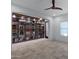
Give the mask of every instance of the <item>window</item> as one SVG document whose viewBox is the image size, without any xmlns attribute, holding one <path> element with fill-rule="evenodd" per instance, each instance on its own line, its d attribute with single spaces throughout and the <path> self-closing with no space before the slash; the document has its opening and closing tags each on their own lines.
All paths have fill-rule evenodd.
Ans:
<svg viewBox="0 0 79 59">
<path fill-rule="evenodd" d="M 68 22 L 61 22 L 60 27 L 60 31 L 61 35 L 66 36 L 68 36 Z"/>
</svg>

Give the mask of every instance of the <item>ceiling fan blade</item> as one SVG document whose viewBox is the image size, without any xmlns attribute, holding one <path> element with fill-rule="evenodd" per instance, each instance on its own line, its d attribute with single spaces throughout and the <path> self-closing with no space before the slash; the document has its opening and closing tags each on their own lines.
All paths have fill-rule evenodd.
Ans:
<svg viewBox="0 0 79 59">
<path fill-rule="evenodd" d="M 56 7 L 51 8 L 53 9 L 64 10 L 62 8 Z"/>
<path fill-rule="evenodd" d="M 44 9 L 46 10 L 53 9 L 60 10 L 64 10 L 62 8 L 56 7 L 51 7 L 49 8 Z"/>
<path fill-rule="evenodd" d="M 48 10 L 53 8 L 51 7 L 49 8 L 44 9 L 44 10 Z"/>
</svg>

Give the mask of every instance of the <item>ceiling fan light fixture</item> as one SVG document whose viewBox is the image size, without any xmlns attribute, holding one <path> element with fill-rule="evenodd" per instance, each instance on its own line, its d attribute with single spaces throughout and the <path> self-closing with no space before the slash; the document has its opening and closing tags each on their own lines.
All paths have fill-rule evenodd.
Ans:
<svg viewBox="0 0 79 59">
<path fill-rule="evenodd" d="M 45 9 L 46 10 L 52 9 L 59 10 L 63 10 L 63 9 L 59 7 L 55 7 L 55 0 L 52 0 L 52 2 L 53 6 Z"/>
</svg>

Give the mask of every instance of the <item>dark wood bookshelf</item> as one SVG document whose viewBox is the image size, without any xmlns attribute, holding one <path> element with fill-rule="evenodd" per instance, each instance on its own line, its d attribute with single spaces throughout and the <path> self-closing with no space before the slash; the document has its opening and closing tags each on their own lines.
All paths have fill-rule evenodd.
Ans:
<svg viewBox="0 0 79 59">
<path fill-rule="evenodd" d="M 35 17 L 24 15 L 17 13 L 12 13 L 12 43 L 16 43 L 26 41 L 38 39 L 43 38 L 45 38 L 45 30 L 46 32 L 45 27 L 45 19 L 41 19 L 40 21 L 40 18 L 36 17 Z M 43 24 L 42 25 L 42 23 L 43 23 Z"/>
</svg>

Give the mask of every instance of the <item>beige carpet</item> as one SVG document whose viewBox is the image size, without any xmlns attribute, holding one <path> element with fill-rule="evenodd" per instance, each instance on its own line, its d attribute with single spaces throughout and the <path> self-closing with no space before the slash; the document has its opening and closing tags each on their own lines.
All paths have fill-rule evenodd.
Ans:
<svg viewBox="0 0 79 59">
<path fill-rule="evenodd" d="M 44 39 L 39 39 L 41 40 L 36 40 L 25 42 L 14 44 L 12 44 L 12 59 L 68 59 L 68 48 L 67 43 L 63 42 L 55 41 Z"/>
</svg>

